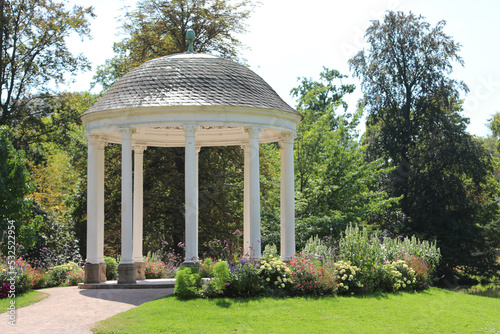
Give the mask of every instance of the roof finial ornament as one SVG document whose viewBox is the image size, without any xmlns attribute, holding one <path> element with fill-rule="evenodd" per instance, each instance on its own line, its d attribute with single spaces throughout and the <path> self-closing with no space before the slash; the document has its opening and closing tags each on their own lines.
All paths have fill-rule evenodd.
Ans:
<svg viewBox="0 0 500 334">
<path fill-rule="evenodd" d="M 186 38 L 189 42 L 188 54 L 189 53 L 194 53 L 193 44 L 193 42 L 195 38 L 195 33 L 193 29 L 188 29 L 186 33 Z"/>
</svg>

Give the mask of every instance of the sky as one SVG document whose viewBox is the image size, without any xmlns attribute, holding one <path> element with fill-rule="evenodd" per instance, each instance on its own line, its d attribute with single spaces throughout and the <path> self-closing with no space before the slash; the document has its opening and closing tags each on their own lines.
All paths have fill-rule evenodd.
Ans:
<svg viewBox="0 0 500 334">
<path fill-rule="evenodd" d="M 497 16 L 500 11 L 500 0 L 355 0 L 345 1 L 323 0 L 261 0 L 248 22 L 248 32 L 238 36 L 248 48 L 241 53 L 250 68 L 264 79 L 292 107 L 296 106 L 295 100 L 290 96 L 290 90 L 299 85 L 298 78 L 318 79 L 324 67 L 337 70 L 349 76 L 344 83 L 354 83 L 358 89 L 347 100 L 350 111 L 354 111 L 357 101 L 362 95 L 359 80 L 352 78 L 347 61 L 357 52 L 367 47 L 363 39 L 364 33 L 372 20 L 382 20 L 387 10 L 404 11 L 424 16 L 432 26 L 444 19 L 447 23 L 443 31 L 462 45 L 461 55 L 465 63 L 465 67 L 455 64 L 452 76 L 465 82 L 471 90 L 464 97 L 464 116 L 470 119 L 468 130 L 471 134 L 485 137 L 490 133 L 487 127 L 488 120 L 496 112 L 500 112 L 500 21 Z M 84 91 L 89 89 L 95 69 L 114 55 L 112 49 L 113 43 L 124 38 L 120 34 L 121 18 L 126 11 L 135 8 L 136 0 L 68 0 L 70 6 L 75 4 L 94 7 L 96 18 L 91 20 L 92 39 L 82 41 L 78 38 L 68 39 L 71 52 L 84 54 L 92 63 L 92 71 L 78 74 L 76 81 L 65 88 L 70 91 Z"/>
</svg>

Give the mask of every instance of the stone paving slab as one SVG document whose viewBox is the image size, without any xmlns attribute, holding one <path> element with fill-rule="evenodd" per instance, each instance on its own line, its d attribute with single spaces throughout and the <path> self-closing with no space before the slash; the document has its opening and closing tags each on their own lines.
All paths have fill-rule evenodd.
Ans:
<svg viewBox="0 0 500 334">
<path fill-rule="evenodd" d="M 145 303 L 173 293 L 174 288 L 160 289 L 79 289 L 75 287 L 59 287 L 37 290 L 51 295 L 40 302 L 16 310 L 16 326 L 8 325 L 8 313 L 0 313 L 0 333 L 20 333 L 27 334 L 48 333 L 52 334 L 65 333 L 77 334 L 82 333 L 92 333 L 90 328 L 97 322 Z"/>
<path fill-rule="evenodd" d="M 170 279 L 153 279 L 137 280 L 137 282 L 133 284 L 118 284 L 116 280 L 114 281 L 108 281 L 100 283 L 81 283 L 77 286 L 81 289 L 154 289 L 175 288 L 175 278 Z"/>
</svg>

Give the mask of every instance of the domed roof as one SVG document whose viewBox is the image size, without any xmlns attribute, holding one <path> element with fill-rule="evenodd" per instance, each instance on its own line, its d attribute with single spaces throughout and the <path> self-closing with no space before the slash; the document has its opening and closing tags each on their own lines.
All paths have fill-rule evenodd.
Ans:
<svg viewBox="0 0 500 334">
<path fill-rule="evenodd" d="M 153 59 L 130 71 L 112 86 L 84 115 L 98 112 L 125 109 L 136 109 L 154 107 L 197 106 L 232 106 L 268 109 L 298 114 L 295 110 L 282 100 L 274 90 L 261 78 L 251 70 L 235 62 L 207 54 L 183 53 Z"/>
</svg>

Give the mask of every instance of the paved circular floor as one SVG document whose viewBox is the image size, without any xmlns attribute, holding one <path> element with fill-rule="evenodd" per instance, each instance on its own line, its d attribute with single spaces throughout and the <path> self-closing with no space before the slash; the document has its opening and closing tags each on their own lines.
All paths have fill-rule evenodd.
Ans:
<svg viewBox="0 0 500 334">
<path fill-rule="evenodd" d="M 16 310 L 16 326 L 8 325 L 8 313 L 0 313 L 0 333 L 17 333 L 30 334 L 41 333 L 45 334 L 68 333 L 74 334 L 83 333 L 92 333 L 90 329 L 94 323 L 135 307 L 143 303 L 154 300 L 173 293 L 173 288 L 164 289 L 80 289 L 76 287 L 60 287 L 40 290 L 51 295 L 40 302 Z"/>
</svg>

